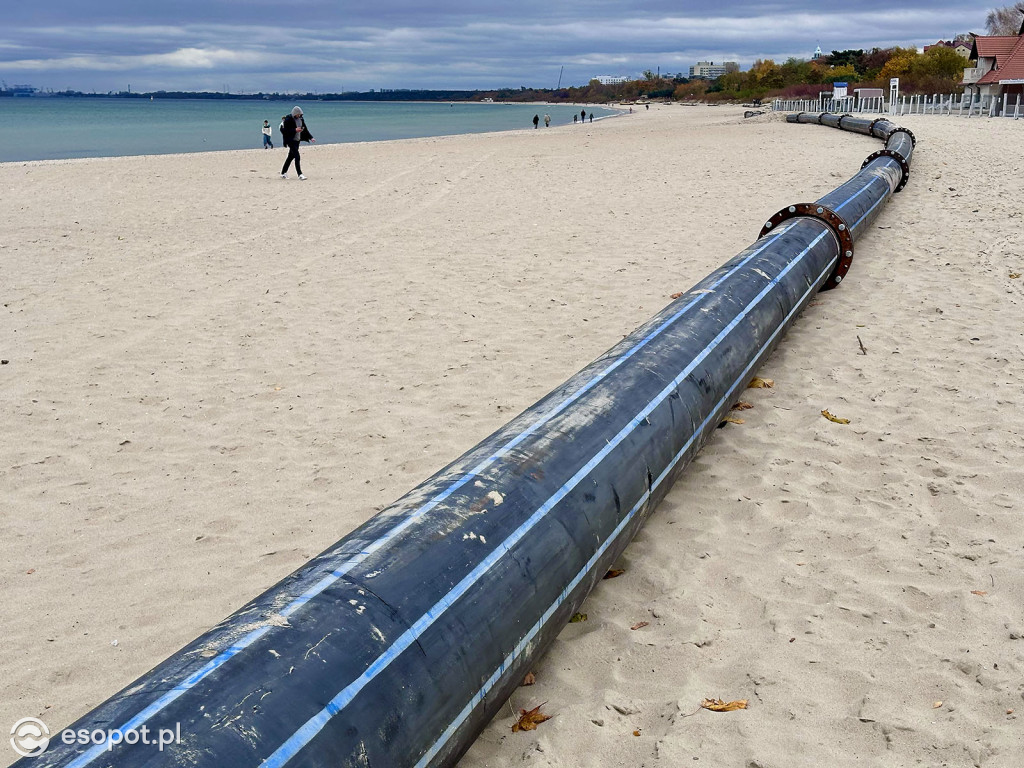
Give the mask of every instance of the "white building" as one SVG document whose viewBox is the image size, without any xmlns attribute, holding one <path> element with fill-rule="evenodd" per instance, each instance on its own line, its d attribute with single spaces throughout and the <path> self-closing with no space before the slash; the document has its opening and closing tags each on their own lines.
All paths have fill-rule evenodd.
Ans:
<svg viewBox="0 0 1024 768">
<path fill-rule="evenodd" d="M 713 80 L 725 75 L 728 71 L 738 71 L 738 65 L 734 62 L 726 62 L 722 64 L 715 64 L 714 62 L 702 61 L 689 68 L 689 77 L 692 79 L 702 79 Z"/>
<path fill-rule="evenodd" d="M 603 85 L 612 85 L 630 82 L 631 78 L 624 76 L 613 76 L 605 75 L 603 76 L 597 76 L 593 78 Z"/>
</svg>

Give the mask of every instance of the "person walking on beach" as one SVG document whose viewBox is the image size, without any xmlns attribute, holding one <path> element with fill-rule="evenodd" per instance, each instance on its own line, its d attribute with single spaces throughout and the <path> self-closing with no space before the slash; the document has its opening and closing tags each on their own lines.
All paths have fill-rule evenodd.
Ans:
<svg viewBox="0 0 1024 768">
<path fill-rule="evenodd" d="M 544 122 L 546 127 L 550 127 L 551 117 L 549 114 L 545 114 L 544 117 Z"/>
<path fill-rule="evenodd" d="M 290 113 L 283 118 L 281 128 L 282 135 L 289 152 L 281 172 L 282 179 L 287 179 L 287 172 L 294 159 L 295 169 L 301 181 L 307 178 L 302 174 L 299 150 L 300 141 L 316 143 L 304 121 L 302 108 L 295 106 Z"/>
<path fill-rule="evenodd" d="M 581 110 L 580 117 L 580 123 L 585 122 L 586 118 L 586 114 L 585 109 Z"/>
<path fill-rule="evenodd" d="M 592 123 L 593 121 L 593 112 L 591 112 L 588 117 L 589 117 L 589 122 Z"/>
<path fill-rule="evenodd" d="M 573 116 L 573 120 L 575 125 L 578 121 L 578 117 L 574 112 Z"/>
<path fill-rule="evenodd" d="M 535 114 L 532 121 L 534 125 L 534 128 L 536 129 L 538 128 L 540 119 L 538 114 Z"/>
<path fill-rule="evenodd" d="M 268 121 L 265 119 L 262 127 L 263 143 L 263 147 L 273 149 L 273 144 L 271 138 L 271 127 Z"/>
</svg>

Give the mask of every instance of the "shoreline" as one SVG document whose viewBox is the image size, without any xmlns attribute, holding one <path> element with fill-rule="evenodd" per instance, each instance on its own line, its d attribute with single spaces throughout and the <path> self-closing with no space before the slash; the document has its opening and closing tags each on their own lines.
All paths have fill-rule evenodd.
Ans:
<svg viewBox="0 0 1024 768">
<path fill-rule="evenodd" d="M 427 124 L 411 122 L 400 132 L 426 133 L 422 135 L 386 135 L 397 132 L 386 127 L 377 113 L 375 128 L 368 131 L 366 116 L 350 115 L 346 118 L 336 112 L 324 115 L 322 121 L 316 123 L 319 138 L 315 144 L 305 146 L 363 143 L 479 134 L 500 133 L 525 129 L 518 126 L 490 126 L 488 120 L 471 126 L 463 125 L 463 131 L 447 132 L 456 128 L 460 124 L 444 111 L 439 114 L 435 111 L 424 116 Z M 168 142 L 168 151 L 153 152 L 154 148 L 164 148 L 155 144 L 146 147 L 146 151 L 132 152 L 138 144 L 123 137 L 116 154 L 97 154 L 74 158 L 60 158 L 42 157 L 24 160 L 0 160 L 0 165 L 50 162 L 68 160 L 107 160 L 117 158 L 144 158 L 230 152 L 265 151 L 261 141 L 238 147 L 238 135 L 253 133 L 248 127 L 240 125 L 238 112 L 226 113 L 212 123 L 222 132 L 211 136 L 210 143 L 225 146 L 216 151 L 203 145 L 190 144 L 185 148 L 179 133 L 173 130 L 166 114 L 154 125 L 147 124 L 144 105 L 142 111 L 135 116 L 141 120 L 143 129 L 154 130 Z M 598 117 L 598 121 L 621 116 L 626 110 L 604 104 L 511 102 L 494 102 L 489 106 L 511 106 L 519 109 L 524 122 L 528 122 L 528 112 L 532 109 L 555 108 L 574 117 L 577 108 L 600 109 L 610 113 Z M 113 152 L 109 141 L 88 133 L 88 119 L 96 116 L 85 116 L 84 134 L 57 134 L 48 138 L 57 145 L 91 145 L 94 153 Z M 363 101 L 347 102 L 323 102 L 333 109 L 338 105 L 353 105 L 357 108 L 388 109 L 390 105 L 397 110 L 418 106 L 454 106 L 477 102 L 459 101 L 405 101 L 385 102 Z M 246 101 L 228 100 L 216 104 L 267 105 L 263 100 Z M 280 135 L 274 124 L 272 134 L 275 150 L 283 150 Z M 29 151 L 39 155 L 45 155 L 42 144 L 32 144 Z M 436 121 L 442 114 L 446 116 L 441 129 L 436 122 L 430 128 L 430 120 Z M 185 100 L 191 107 L 198 103 L 202 104 L 203 99 Z M 555 112 L 555 128 L 568 123 L 558 123 L 559 113 Z M 141 99 L 138 104 L 151 103 Z M 433 133 L 435 129 L 446 132 Z M 204 135 L 202 143 L 208 142 Z"/>
<path fill-rule="evenodd" d="M 814 199 L 851 176 L 878 142 L 825 128 L 741 117 L 743 108 L 683 109 L 656 104 L 627 121 L 602 121 L 575 131 L 509 131 L 302 148 L 307 182 L 284 186 L 246 151 L 113 158 L 0 165 L 0 182 L 19 191 L 18 206 L 0 214 L 11 239 L 0 250 L 12 277 L 5 289 L 0 377 L 9 437 L 0 456 L 0 490 L 17 514 L 3 518 L 5 617 L 12 643 L 3 663 L 2 720 L 36 715 L 59 730 L 267 588 L 533 403 L 751 242 L 767 216 L 791 202 Z M 544 706 L 555 718 L 530 733 L 511 734 L 508 709 L 493 721 L 461 763 L 466 766 L 639 764 L 648 760 L 786 763 L 858 756 L 905 761 L 1012 760 L 1020 667 L 1024 556 L 1018 520 L 1022 495 L 1020 377 L 1011 363 L 1024 355 L 1019 218 L 1021 191 L 999 163 L 1020 124 L 907 117 L 901 121 L 919 137 L 910 182 L 860 241 L 849 277 L 803 313 L 762 371 L 777 387 L 747 394 L 754 408 L 712 438 L 628 549 L 620 578 L 601 583 L 587 602 L 588 622 L 569 625 L 537 668 L 537 683 L 514 694 L 510 708 Z M 710 696 L 752 701 L 748 712 L 682 718 Z M 967 141 L 978 159 L 976 168 L 948 161 Z M 847 429 L 820 418 L 822 408 L 852 419 Z"/>
</svg>

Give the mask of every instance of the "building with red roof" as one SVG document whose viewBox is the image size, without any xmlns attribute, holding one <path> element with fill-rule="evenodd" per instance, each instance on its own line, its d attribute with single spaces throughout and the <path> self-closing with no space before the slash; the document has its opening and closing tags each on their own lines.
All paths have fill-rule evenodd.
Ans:
<svg viewBox="0 0 1024 768">
<path fill-rule="evenodd" d="M 974 39 L 970 57 L 976 66 L 964 69 L 964 77 L 961 83 L 967 93 L 984 97 L 1010 95 L 1024 96 L 1024 20 L 1017 36 L 979 36 Z"/>
</svg>

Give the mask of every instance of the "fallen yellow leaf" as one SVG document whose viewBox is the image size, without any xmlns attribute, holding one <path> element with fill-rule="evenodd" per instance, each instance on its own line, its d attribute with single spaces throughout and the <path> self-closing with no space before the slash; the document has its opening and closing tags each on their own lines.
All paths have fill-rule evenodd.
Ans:
<svg viewBox="0 0 1024 768">
<path fill-rule="evenodd" d="M 740 401 L 732 406 L 731 410 L 735 410 L 739 411 L 746 410 L 754 408 L 754 407 L 751 403 Z"/>
<path fill-rule="evenodd" d="M 933 703 L 933 708 L 939 708 L 943 705 L 943 701 L 937 701 Z"/>
<path fill-rule="evenodd" d="M 702 708 L 717 712 L 729 712 L 747 708 L 748 700 L 737 700 L 726 702 L 720 699 L 703 699 L 701 703 Z"/>
<path fill-rule="evenodd" d="M 588 616 L 584 613 L 576 612 L 570 619 L 570 623 L 576 623 L 583 622 L 587 621 Z"/>
<path fill-rule="evenodd" d="M 1009 276 L 1010 279 L 1017 279 L 1021 277 L 1021 273 L 1010 273 Z"/>
<path fill-rule="evenodd" d="M 821 415 L 830 421 L 835 423 L 842 424 L 849 424 L 850 420 L 845 418 L 841 418 L 836 416 L 832 414 L 826 409 L 821 411 Z"/>
<path fill-rule="evenodd" d="M 756 377 L 748 383 L 748 388 L 774 388 L 774 380 L 770 379 L 765 379 L 760 377 Z"/>
<path fill-rule="evenodd" d="M 725 416 L 722 421 L 736 424 L 744 424 L 746 420 L 733 416 Z"/>
<path fill-rule="evenodd" d="M 520 718 L 512 727 L 512 732 L 536 730 L 537 725 L 551 718 L 552 716 L 541 713 L 539 709 L 547 703 L 545 702 L 531 710 L 520 709 Z"/>
<path fill-rule="evenodd" d="M 633 735 L 638 738 L 641 734 L 639 729 L 633 731 Z"/>
</svg>

